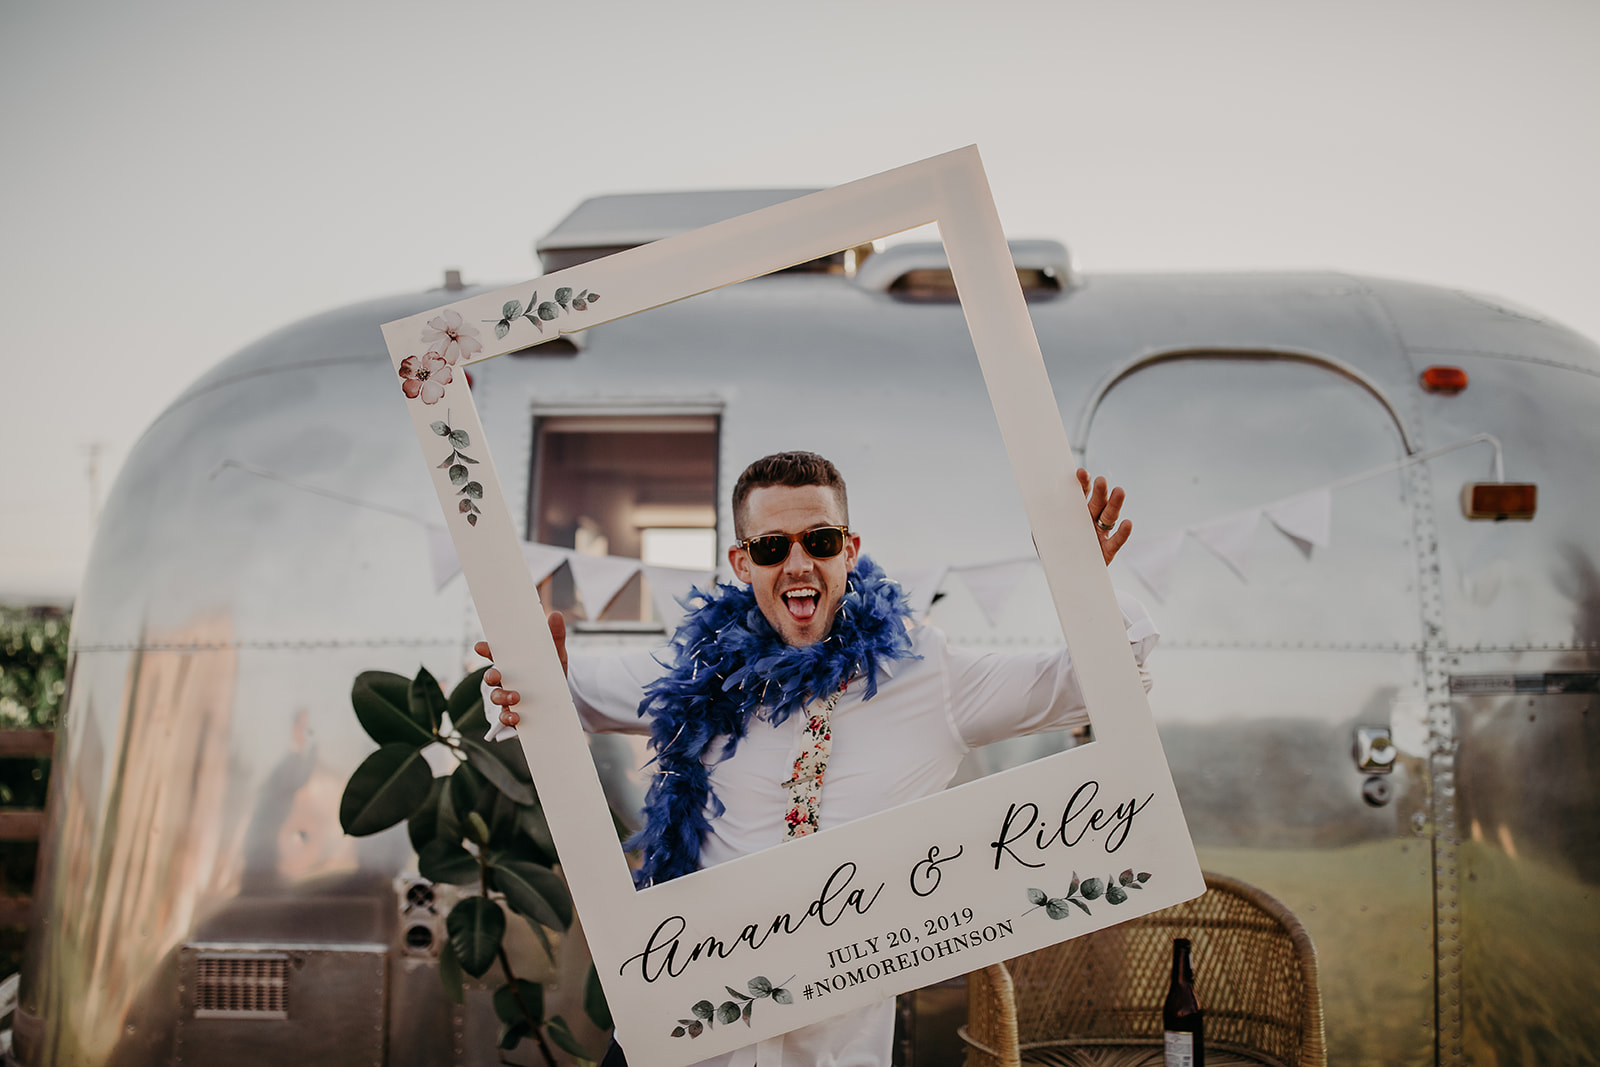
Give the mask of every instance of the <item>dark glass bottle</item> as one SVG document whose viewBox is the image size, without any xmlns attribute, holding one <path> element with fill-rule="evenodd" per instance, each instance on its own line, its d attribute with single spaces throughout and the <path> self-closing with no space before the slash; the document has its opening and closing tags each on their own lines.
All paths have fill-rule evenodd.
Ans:
<svg viewBox="0 0 1600 1067">
<path fill-rule="evenodd" d="M 1191 957 L 1191 941 L 1180 938 L 1173 941 L 1173 961 L 1168 993 L 1163 1008 L 1165 1067 L 1204 1067 L 1203 1014 L 1194 986 L 1194 975 Z"/>
</svg>

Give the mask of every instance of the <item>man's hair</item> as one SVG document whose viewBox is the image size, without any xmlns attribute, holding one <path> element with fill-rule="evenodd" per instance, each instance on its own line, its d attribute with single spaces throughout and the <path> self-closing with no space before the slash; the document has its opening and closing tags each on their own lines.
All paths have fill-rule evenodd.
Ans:
<svg viewBox="0 0 1600 1067">
<path fill-rule="evenodd" d="M 776 486 L 799 487 L 815 485 L 833 489 L 839 504 L 842 523 L 849 524 L 845 482 L 836 467 L 824 457 L 808 451 L 791 451 L 768 455 L 751 463 L 740 476 L 734 487 L 732 501 L 736 537 L 742 539 L 746 531 L 745 507 L 749 494 L 756 489 Z"/>
</svg>

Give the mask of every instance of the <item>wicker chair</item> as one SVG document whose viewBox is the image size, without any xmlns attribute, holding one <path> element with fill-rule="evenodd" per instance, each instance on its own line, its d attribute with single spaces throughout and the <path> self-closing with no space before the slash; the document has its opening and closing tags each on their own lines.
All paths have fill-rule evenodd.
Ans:
<svg viewBox="0 0 1600 1067">
<path fill-rule="evenodd" d="M 1208 1067 L 1230 1064 L 1267 1064 L 1276 1067 L 1326 1067 L 1322 1009 L 1314 946 L 1301 924 L 1281 903 L 1254 887 L 1221 875 L 1205 874 L 1208 891 L 1197 899 L 974 972 L 968 976 L 969 1020 L 958 1032 L 967 1046 L 967 1067 L 1020 1067 L 1022 1063 L 1086 1067 L 1136 1067 L 1162 1063 L 1162 1007 L 1169 982 L 1172 938 L 1185 936 L 1193 942 L 1197 990 L 1204 1010 Z"/>
</svg>

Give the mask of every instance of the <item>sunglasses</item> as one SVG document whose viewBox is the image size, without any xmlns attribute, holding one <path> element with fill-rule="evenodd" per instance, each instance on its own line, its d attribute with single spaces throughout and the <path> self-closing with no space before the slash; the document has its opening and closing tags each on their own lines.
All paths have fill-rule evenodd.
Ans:
<svg viewBox="0 0 1600 1067">
<path fill-rule="evenodd" d="M 754 564 L 765 567 L 779 564 L 788 558 L 791 544 L 798 541 L 811 557 L 818 560 L 832 559 L 843 551 L 849 531 L 847 526 L 820 526 L 798 534 L 775 533 L 739 541 Z"/>
</svg>

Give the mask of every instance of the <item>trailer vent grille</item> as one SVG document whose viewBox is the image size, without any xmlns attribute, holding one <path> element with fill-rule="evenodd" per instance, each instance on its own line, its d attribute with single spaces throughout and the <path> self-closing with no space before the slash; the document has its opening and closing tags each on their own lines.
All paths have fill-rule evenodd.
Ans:
<svg viewBox="0 0 1600 1067">
<path fill-rule="evenodd" d="M 203 954 L 198 957 L 195 1018 L 268 1019 L 287 1019 L 288 956 L 273 954 L 231 954 Z"/>
</svg>

